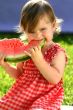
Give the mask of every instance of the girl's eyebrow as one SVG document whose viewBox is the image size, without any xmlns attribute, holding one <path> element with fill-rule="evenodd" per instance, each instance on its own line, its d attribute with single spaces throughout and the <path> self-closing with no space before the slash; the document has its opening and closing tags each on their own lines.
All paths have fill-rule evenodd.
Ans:
<svg viewBox="0 0 73 110">
<path fill-rule="evenodd" d="M 40 31 L 45 30 L 47 28 L 45 27 L 38 29 Z M 36 33 L 36 31 L 34 30 L 30 33 Z"/>
<path fill-rule="evenodd" d="M 45 30 L 47 28 L 45 27 L 41 28 L 38 30 Z"/>
</svg>

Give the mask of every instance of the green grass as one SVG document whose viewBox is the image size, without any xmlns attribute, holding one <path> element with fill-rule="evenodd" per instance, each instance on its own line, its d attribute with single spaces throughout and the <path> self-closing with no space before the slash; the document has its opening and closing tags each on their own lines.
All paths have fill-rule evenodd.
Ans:
<svg viewBox="0 0 73 110">
<path fill-rule="evenodd" d="M 73 105 L 73 34 L 61 34 L 54 38 L 54 41 L 60 43 L 62 47 L 64 47 L 68 56 L 68 63 L 65 69 L 64 76 L 64 82 L 65 94 L 63 104 L 68 105 Z M 13 84 L 14 80 L 12 79 L 7 75 L 2 67 L 0 67 L 0 97 L 2 97 L 8 90 L 11 86 Z M 0 36 L 0 38 L 9 37 L 7 38 L 17 37 L 20 35 L 16 34 L 10 33 L 11 34 L 7 33 L 8 34 L 1 33 Z"/>
<path fill-rule="evenodd" d="M 61 46 L 65 48 L 68 58 L 68 63 L 65 69 L 64 78 L 64 82 L 65 94 L 63 104 L 68 105 L 73 105 L 73 76 L 72 78 L 73 74 L 73 35 L 71 34 L 65 34 L 61 35 L 55 38 L 55 41 L 59 42 L 61 45 Z"/>
</svg>

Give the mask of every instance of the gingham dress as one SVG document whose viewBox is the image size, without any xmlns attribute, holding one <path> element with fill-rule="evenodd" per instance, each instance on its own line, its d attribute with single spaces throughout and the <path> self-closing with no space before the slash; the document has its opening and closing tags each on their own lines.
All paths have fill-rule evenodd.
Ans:
<svg viewBox="0 0 73 110">
<path fill-rule="evenodd" d="M 24 71 L 23 73 L 16 81 L 13 85 L 11 89 L 8 92 L 0 101 L 0 110 L 59 110 L 63 100 L 64 92 L 63 88 L 63 84 L 62 80 L 57 84 L 54 85 L 47 81 L 42 75 L 36 67 L 31 59 L 30 60 L 23 62 L 23 71 Z M 44 55 L 45 60 L 50 64 L 51 64 L 51 62 L 55 56 L 56 56 L 57 52 L 62 51 L 64 51 L 59 45 L 55 44 L 54 45 L 45 51 L 43 55 Z"/>
</svg>

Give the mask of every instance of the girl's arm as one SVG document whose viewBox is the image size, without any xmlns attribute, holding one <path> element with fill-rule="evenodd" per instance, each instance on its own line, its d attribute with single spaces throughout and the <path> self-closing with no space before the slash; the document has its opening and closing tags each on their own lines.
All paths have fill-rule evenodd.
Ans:
<svg viewBox="0 0 73 110">
<path fill-rule="evenodd" d="M 46 62 L 41 53 L 40 50 L 39 51 L 36 47 L 35 52 L 33 49 L 32 54 L 32 59 L 39 70 L 45 79 L 53 84 L 57 84 L 61 79 L 63 76 L 65 65 L 65 55 L 63 51 L 58 52 L 56 56 L 54 58 L 52 62 L 52 65 L 48 64 L 48 62 Z"/>
<path fill-rule="evenodd" d="M 8 72 L 9 76 L 14 77 L 12 78 L 17 79 L 22 73 L 22 63 L 18 63 L 16 67 L 9 64 L 9 63 L 6 62 L 1 65 L 4 69 L 6 72 L 7 74 Z"/>
</svg>

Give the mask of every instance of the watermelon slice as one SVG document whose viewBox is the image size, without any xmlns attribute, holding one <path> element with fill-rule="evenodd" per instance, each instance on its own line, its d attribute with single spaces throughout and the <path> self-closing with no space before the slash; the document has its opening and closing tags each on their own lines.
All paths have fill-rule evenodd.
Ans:
<svg viewBox="0 0 73 110">
<path fill-rule="evenodd" d="M 6 54 L 4 55 L 6 56 L 4 60 L 10 62 L 17 62 L 24 61 L 30 59 L 30 57 L 26 55 L 24 55 L 24 51 L 29 51 L 29 49 L 33 47 L 38 45 L 39 41 L 42 48 L 43 44 L 44 46 L 44 41 L 46 40 L 37 41 L 39 40 L 32 40 L 29 44 L 25 44 L 24 42 L 19 39 L 15 38 L 11 38 L 13 39 L 6 39 L 0 40 L 0 53 Z"/>
</svg>

